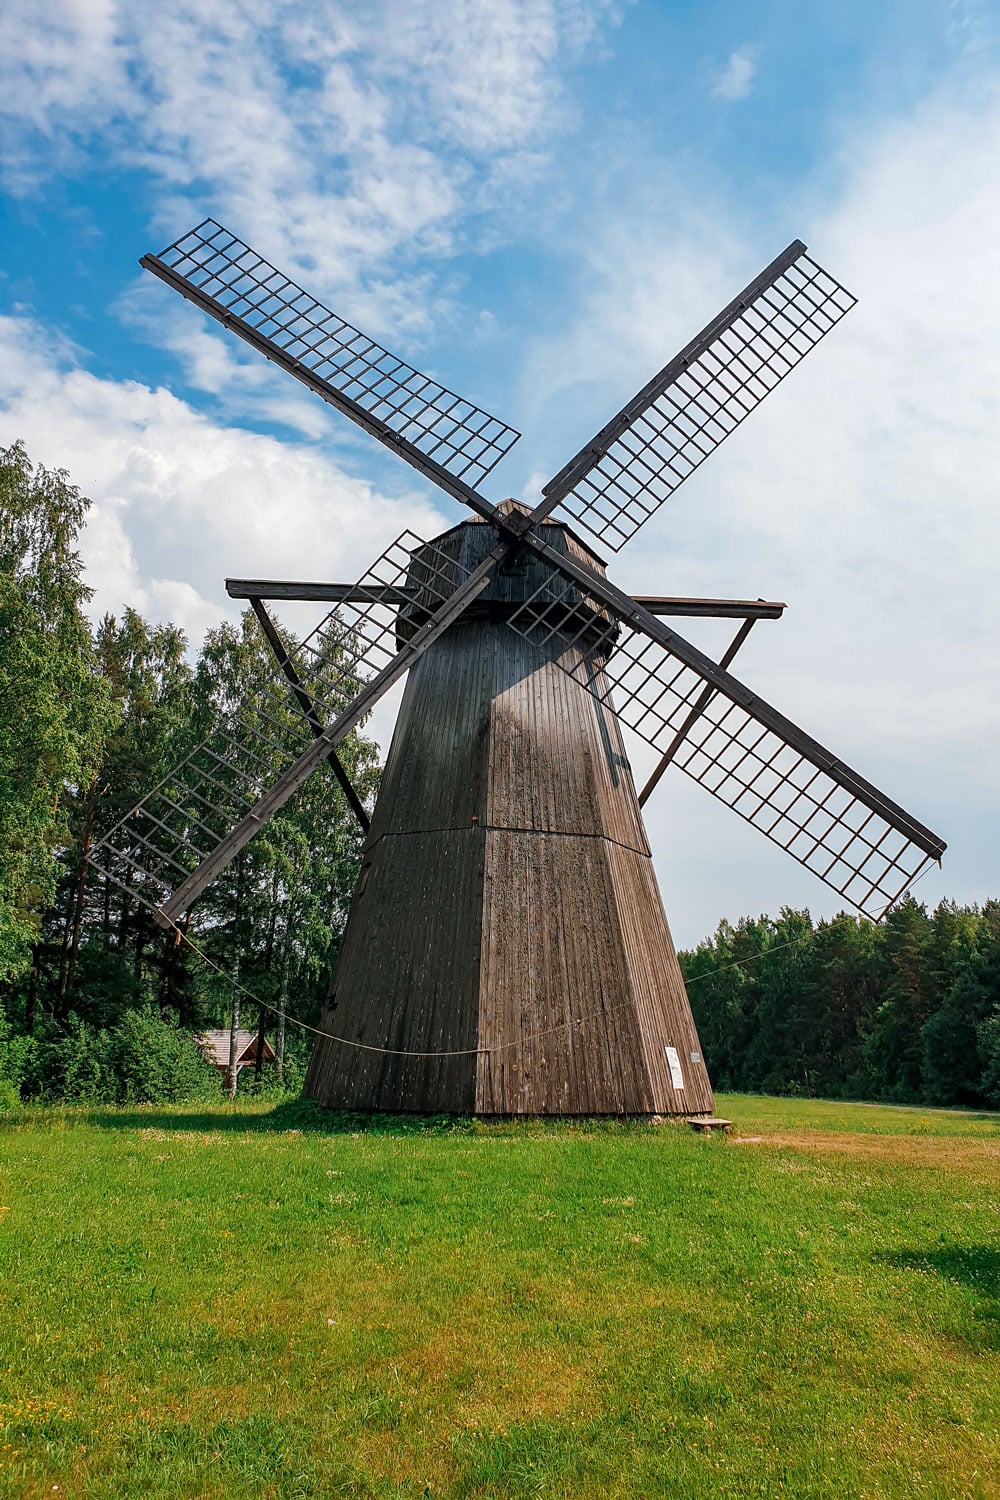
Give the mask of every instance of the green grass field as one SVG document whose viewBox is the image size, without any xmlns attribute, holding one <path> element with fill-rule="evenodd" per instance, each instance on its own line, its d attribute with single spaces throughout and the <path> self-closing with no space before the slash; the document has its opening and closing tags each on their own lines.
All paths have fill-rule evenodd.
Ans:
<svg viewBox="0 0 1000 1500">
<path fill-rule="evenodd" d="M 109 1497 L 687 1497 L 1000 1497 L 1000 1117 L 728 1096 L 718 1106 L 737 1123 L 727 1142 L 671 1125 L 361 1123 L 259 1104 L 203 1111 L 29 1111 L 0 1125 L 0 1496 Z"/>
</svg>

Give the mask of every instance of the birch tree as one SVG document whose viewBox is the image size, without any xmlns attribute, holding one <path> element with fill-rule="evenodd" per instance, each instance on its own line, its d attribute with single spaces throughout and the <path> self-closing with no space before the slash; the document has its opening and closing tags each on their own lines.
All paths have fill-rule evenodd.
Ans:
<svg viewBox="0 0 1000 1500">
<path fill-rule="evenodd" d="M 92 593 L 83 582 L 77 543 L 90 503 L 61 471 L 32 466 L 21 443 L 0 451 L 0 976 L 10 981 L 35 966 L 29 1008 L 37 985 L 37 957 L 43 916 L 53 901 L 58 873 L 57 856 L 68 840 L 67 801 L 78 790 L 91 785 L 102 742 L 116 715 L 112 695 L 100 672 L 84 607 Z"/>
</svg>

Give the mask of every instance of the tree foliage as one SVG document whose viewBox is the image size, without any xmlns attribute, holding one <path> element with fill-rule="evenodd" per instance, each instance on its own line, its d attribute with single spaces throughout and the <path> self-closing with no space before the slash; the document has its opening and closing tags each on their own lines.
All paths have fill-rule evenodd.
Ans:
<svg viewBox="0 0 1000 1500">
<path fill-rule="evenodd" d="M 709 1072 L 719 1089 L 876 1099 L 890 1102 L 1000 1107 L 1000 901 L 964 908 L 945 900 L 932 912 L 910 897 L 891 910 L 881 925 L 847 914 L 814 925 L 808 912 L 784 908 L 779 916 L 720 923 L 714 936 L 680 957 Z"/>
<path fill-rule="evenodd" d="M 0 980 L 16 978 L 31 969 L 45 911 L 53 899 L 58 870 L 56 855 L 69 839 L 68 806 L 74 792 L 89 782 L 103 740 L 115 719 L 114 699 L 100 672 L 84 606 L 89 598 L 76 545 L 89 503 L 61 472 L 32 467 L 22 444 L 0 451 L 0 850 Z"/>
<path fill-rule="evenodd" d="M 132 609 L 104 617 L 93 632 L 84 611 L 89 599 L 76 546 L 89 504 L 62 474 L 33 468 L 21 444 L 0 453 L 0 979 L 0 1081 L 29 1095 L 162 1100 L 219 1078 L 190 1063 L 189 1033 L 231 1022 L 235 974 L 249 993 L 306 1021 L 315 1019 L 341 936 L 363 846 L 360 830 L 333 775 L 320 770 L 197 902 L 183 928 L 209 962 L 162 931 L 136 897 L 93 873 L 85 858 L 93 841 L 115 824 L 201 740 L 220 716 L 247 702 L 275 664 L 251 611 L 209 632 L 192 662 L 184 634 L 172 625 L 151 625 Z M 373 800 L 379 773 L 376 745 L 355 730 L 338 750 L 362 799 Z M 267 1009 L 253 1007 L 249 1024 L 281 1032 Z M 307 1043 L 290 1038 L 289 1072 L 294 1075 Z M 143 1050 L 158 1060 L 153 1068 L 139 1062 Z M 289 727 L 301 711 L 288 699 Z"/>
</svg>

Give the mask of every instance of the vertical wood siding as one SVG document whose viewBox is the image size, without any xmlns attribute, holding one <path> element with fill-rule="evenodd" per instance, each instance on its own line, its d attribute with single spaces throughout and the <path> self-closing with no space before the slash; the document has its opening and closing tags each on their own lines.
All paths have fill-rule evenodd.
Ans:
<svg viewBox="0 0 1000 1500">
<path fill-rule="evenodd" d="M 322 1029 L 375 1048 L 435 1052 L 483 1048 L 477 1055 L 446 1059 L 403 1058 L 320 1041 L 309 1070 L 305 1091 L 328 1107 L 497 1114 L 681 1114 L 711 1111 L 712 1093 L 660 899 L 619 724 L 595 698 L 505 623 L 505 605 L 519 590 L 516 577 L 498 582 L 498 597 L 458 621 L 410 671 Z M 468 522 L 448 533 L 466 566 L 493 533 L 486 527 Z M 683 1069 L 684 1089 L 674 1089 L 664 1048 L 675 1047 Z"/>
</svg>

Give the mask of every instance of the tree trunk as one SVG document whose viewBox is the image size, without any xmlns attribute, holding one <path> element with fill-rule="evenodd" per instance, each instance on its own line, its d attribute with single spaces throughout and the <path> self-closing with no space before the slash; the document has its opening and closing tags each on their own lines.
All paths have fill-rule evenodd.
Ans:
<svg viewBox="0 0 1000 1500">
<path fill-rule="evenodd" d="M 197 1018 L 196 1007 L 192 1002 L 186 981 L 187 977 L 183 940 L 189 930 L 192 914 L 190 908 L 182 917 L 179 925 L 181 934 L 174 933 L 169 940 L 164 967 L 163 1003 L 165 1008 L 176 1010 L 179 1024 L 184 1030 L 191 1030 Z"/>
<path fill-rule="evenodd" d="M 121 905 L 118 932 L 117 949 L 124 956 L 126 945 L 127 930 L 130 911 L 130 904 L 128 893 L 123 890 L 121 894 Z"/>
<path fill-rule="evenodd" d="M 264 966 L 265 972 L 270 973 L 272 962 L 279 904 L 278 895 L 278 874 L 276 870 L 272 879 L 271 906 L 267 938 L 265 949 Z"/>
<path fill-rule="evenodd" d="M 28 1035 L 32 1035 L 37 1011 L 37 1002 L 39 971 L 39 945 L 35 944 L 32 949 L 31 965 L 25 1011 L 25 1028 Z"/>
<path fill-rule="evenodd" d="M 109 951 L 111 944 L 111 893 L 112 889 L 110 880 L 105 875 L 104 880 L 102 929 L 103 935 L 103 944 L 105 951 Z"/>
<path fill-rule="evenodd" d="M 238 1075 L 237 1061 L 238 1053 L 238 1034 L 240 1018 L 240 1002 L 241 994 L 239 985 L 240 959 L 239 949 L 237 948 L 233 968 L 229 1058 L 226 1079 L 227 1092 L 230 1099 L 234 1099 L 237 1091 Z"/>
<path fill-rule="evenodd" d="M 285 1044 L 286 1008 L 291 946 L 290 936 L 287 932 L 283 956 L 281 978 L 278 999 L 278 1012 L 275 1047 L 275 1063 L 276 1075 L 279 1082 L 283 1081 Z"/>
<path fill-rule="evenodd" d="M 146 938 L 144 917 L 145 913 L 141 905 L 137 905 L 136 914 L 136 933 L 133 972 L 133 986 L 134 996 L 137 1006 L 141 1000 L 142 980 L 142 961 Z"/>
<path fill-rule="evenodd" d="M 259 1083 L 262 1076 L 265 1042 L 266 1044 L 266 1010 L 262 1004 L 259 1014 L 259 1020 L 256 1044 L 255 1073 L 255 1079 Z"/>
<path fill-rule="evenodd" d="M 232 993 L 229 1058 L 226 1079 L 227 1092 L 230 1099 L 235 1099 L 238 1082 L 238 1070 L 237 1066 L 241 992 L 239 987 L 241 945 L 240 940 L 240 917 L 242 909 L 244 864 L 242 851 L 238 857 L 235 893 L 235 908 L 233 925 L 234 955 L 232 970 Z"/>
<path fill-rule="evenodd" d="M 87 857 L 91 845 L 95 802 L 98 776 L 95 770 L 88 792 L 86 816 L 79 871 L 72 916 L 72 934 L 67 968 L 60 994 L 68 997 L 71 993 L 80 940 L 88 866 Z"/>
<path fill-rule="evenodd" d="M 63 922 L 63 929 L 60 950 L 56 986 L 56 1000 L 57 1008 L 61 1010 L 63 998 L 67 992 L 67 985 L 66 981 L 73 916 L 73 899 L 67 901 L 67 906 Z"/>
</svg>

